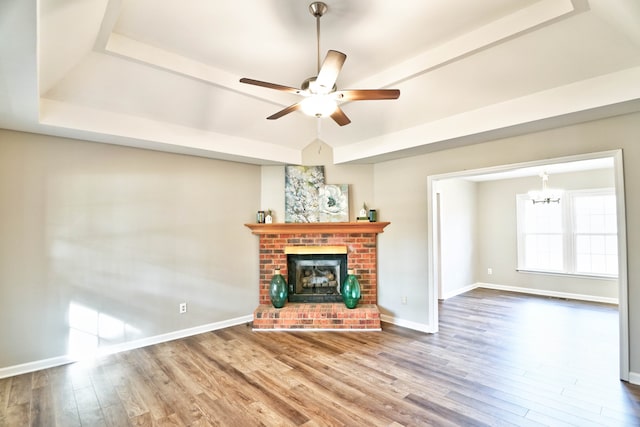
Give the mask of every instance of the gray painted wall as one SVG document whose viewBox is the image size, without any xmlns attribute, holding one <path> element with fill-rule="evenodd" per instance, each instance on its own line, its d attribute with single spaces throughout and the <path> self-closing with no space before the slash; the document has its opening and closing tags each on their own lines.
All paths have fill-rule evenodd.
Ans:
<svg viewBox="0 0 640 427">
<path fill-rule="evenodd" d="M 124 343 L 251 314 L 258 302 L 258 240 L 242 223 L 253 222 L 260 198 L 260 167 L 136 149 L 0 130 L 0 368 L 61 356 L 77 350 Z M 188 302 L 188 314 L 178 314 L 178 304 Z"/>
</svg>

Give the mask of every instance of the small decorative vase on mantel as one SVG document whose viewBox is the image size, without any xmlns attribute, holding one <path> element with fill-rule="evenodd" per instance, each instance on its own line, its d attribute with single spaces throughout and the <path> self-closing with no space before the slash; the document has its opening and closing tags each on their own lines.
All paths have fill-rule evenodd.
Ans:
<svg viewBox="0 0 640 427">
<path fill-rule="evenodd" d="M 272 304 L 275 308 L 282 308 L 284 305 L 288 297 L 288 288 L 283 276 L 282 276 L 280 272 L 280 268 L 276 268 L 274 271 L 274 274 L 270 282 L 269 294 Z"/>
<path fill-rule="evenodd" d="M 361 297 L 361 288 L 353 269 L 349 269 L 347 272 L 347 277 L 345 282 L 342 288 L 342 297 L 345 304 L 347 308 L 352 309 L 356 307 Z"/>
</svg>

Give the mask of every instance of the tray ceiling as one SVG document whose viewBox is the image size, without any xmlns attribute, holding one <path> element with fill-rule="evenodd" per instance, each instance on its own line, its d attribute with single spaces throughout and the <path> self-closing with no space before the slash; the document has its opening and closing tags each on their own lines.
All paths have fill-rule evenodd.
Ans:
<svg viewBox="0 0 640 427">
<path fill-rule="evenodd" d="M 640 110 L 640 3 L 634 0 L 448 0 L 391 2 L 382 0 L 326 1 L 329 9 L 321 21 L 321 52 L 334 48 L 348 55 L 337 83 L 339 88 L 397 88 L 402 91 L 399 100 L 354 102 L 341 105 L 353 122 L 341 128 L 329 119 L 316 119 L 297 112 L 271 122 L 264 118 L 299 99 L 295 95 L 238 83 L 241 76 L 297 87 L 316 72 L 316 22 L 307 9 L 308 3 L 291 0 L 232 1 L 178 0 L 6 0 L 0 7 L 0 127 L 258 164 L 300 163 L 302 150 L 318 138 L 332 147 L 335 162 L 373 162 Z"/>
</svg>

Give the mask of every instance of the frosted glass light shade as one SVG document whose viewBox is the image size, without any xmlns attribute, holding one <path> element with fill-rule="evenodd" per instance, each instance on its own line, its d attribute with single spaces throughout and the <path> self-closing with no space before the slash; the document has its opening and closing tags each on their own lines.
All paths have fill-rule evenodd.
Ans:
<svg viewBox="0 0 640 427">
<path fill-rule="evenodd" d="M 301 102 L 301 108 L 304 113 L 310 116 L 317 117 L 324 117 L 329 116 L 335 111 L 337 107 L 337 103 L 333 97 L 325 95 L 314 95 L 306 98 Z"/>
</svg>

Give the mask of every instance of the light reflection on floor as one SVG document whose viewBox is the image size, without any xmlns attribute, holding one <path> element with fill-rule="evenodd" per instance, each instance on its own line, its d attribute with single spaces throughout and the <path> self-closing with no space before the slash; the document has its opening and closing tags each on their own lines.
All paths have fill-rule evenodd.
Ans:
<svg viewBox="0 0 640 427">
<path fill-rule="evenodd" d="M 548 303 L 555 300 L 539 301 L 533 299 L 529 302 L 518 307 L 518 315 L 521 319 L 520 325 L 524 325 L 525 329 L 520 331 L 524 338 L 514 350 L 524 360 L 541 364 L 549 369 L 580 369 L 597 366 L 599 370 L 607 370 L 606 377 L 616 378 L 619 370 L 618 350 L 619 346 L 617 311 L 613 310 L 585 307 L 581 310 L 571 309 L 565 306 L 561 300 L 556 300 L 555 304 Z"/>
</svg>

